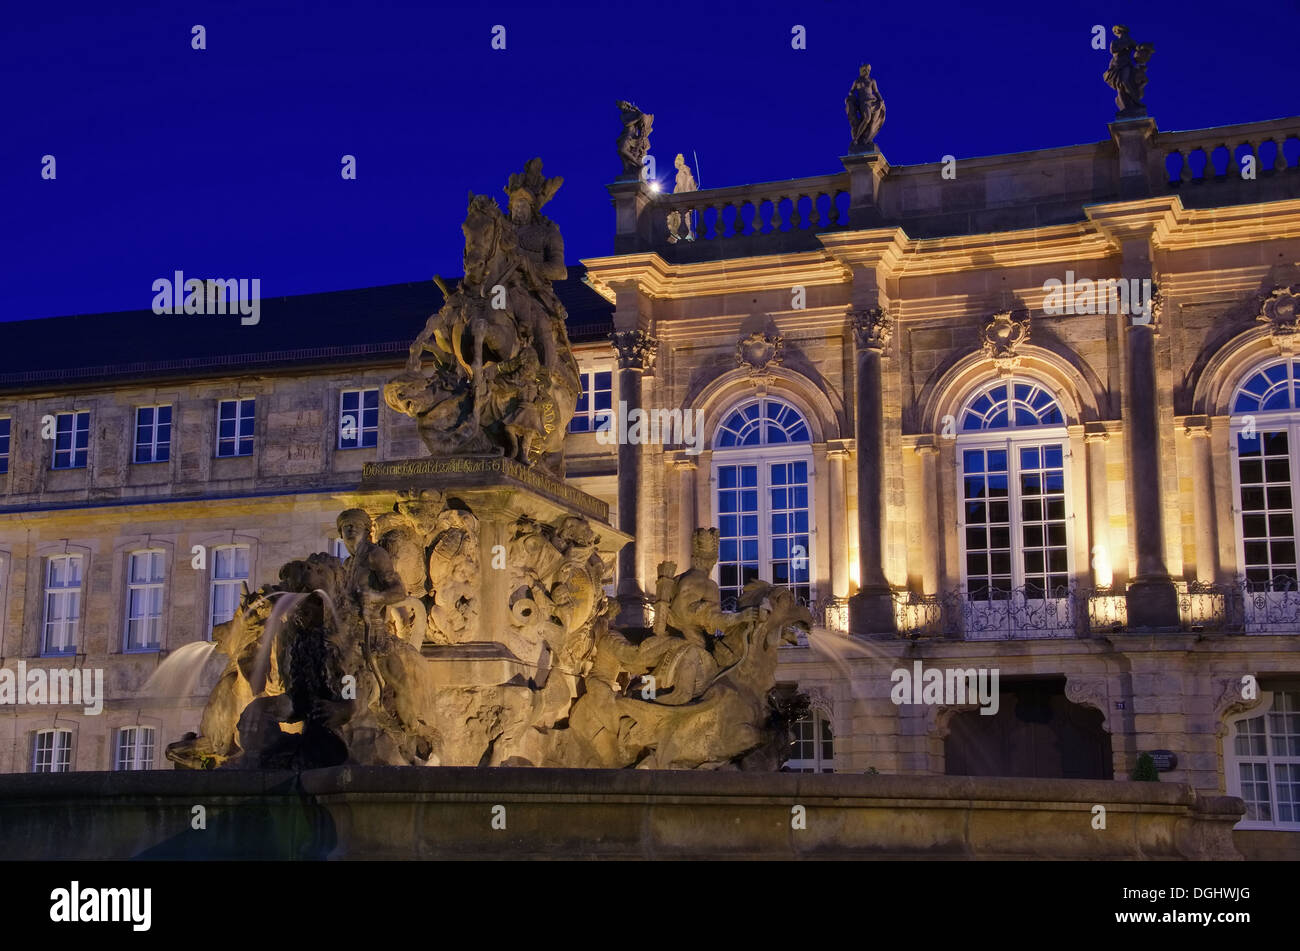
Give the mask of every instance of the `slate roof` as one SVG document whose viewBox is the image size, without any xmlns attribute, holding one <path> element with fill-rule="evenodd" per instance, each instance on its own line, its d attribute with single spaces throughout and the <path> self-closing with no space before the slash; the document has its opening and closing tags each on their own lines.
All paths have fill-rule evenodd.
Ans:
<svg viewBox="0 0 1300 951">
<path fill-rule="evenodd" d="M 225 375 L 231 372 L 390 361 L 403 355 L 430 315 L 442 305 L 442 295 L 432 281 L 262 299 L 258 324 L 245 326 L 238 315 L 198 316 L 156 315 L 150 310 L 68 316 L 0 323 L 0 391 L 17 391 L 123 380 Z M 612 329 L 613 306 L 584 282 L 585 267 L 569 266 L 569 277 L 553 286 L 569 314 L 567 325 L 573 343 L 605 338 Z"/>
</svg>

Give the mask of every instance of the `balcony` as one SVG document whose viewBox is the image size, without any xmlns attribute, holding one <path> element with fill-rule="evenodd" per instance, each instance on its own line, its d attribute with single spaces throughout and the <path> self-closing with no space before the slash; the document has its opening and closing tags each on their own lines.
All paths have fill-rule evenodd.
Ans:
<svg viewBox="0 0 1300 951">
<path fill-rule="evenodd" d="M 973 597 L 963 590 L 928 596 L 906 591 L 895 592 L 895 620 L 900 637 L 942 637 L 967 640 L 996 640 L 1088 637 L 1127 630 L 1127 602 L 1122 589 L 1071 587 L 1049 591 L 1021 588 L 989 591 L 987 597 Z M 1229 585 L 1176 582 L 1181 630 L 1189 633 L 1258 634 L 1300 634 L 1300 590 L 1258 590 L 1259 586 L 1245 582 Z"/>
</svg>

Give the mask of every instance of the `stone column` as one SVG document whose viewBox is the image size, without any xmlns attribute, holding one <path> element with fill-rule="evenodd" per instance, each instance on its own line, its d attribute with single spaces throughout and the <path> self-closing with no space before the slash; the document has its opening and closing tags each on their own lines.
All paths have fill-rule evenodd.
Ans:
<svg viewBox="0 0 1300 951">
<path fill-rule="evenodd" d="M 680 496 L 678 514 L 678 550 L 676 555 L 679 572 L 687 569 L 690 565 L 692 549 L 692 536 L 695 529 L 699 527 L 696 509 L 696 490 L 695 477 L 697 465 L 693 457 L 687 457 L 676 459 L 674 464 L 678 472 Z"/>
<path fill-rule="evenodd" d="M 827 454 L 829 473 L 829 492 L 830 514 L 828 529 L 830 543 L 831 593 L 837 603 L 846 603 L 849 593 L 850 576 L 845 469 L 849 453 L 848 440 L 827 442 Z"/>
<path fill-rule="evenodd" d="M 1185 421 L 1184 432 L 1191 442 L 1193 461 L 1193 521 L 1195 542 L 1197 582 L 1212 584 L 1217 580 L 1218 570 L 1217 524 L 1213 502 L 1213 484 L 1214 478 L 1209 417 L 1204 416 L 1188 416 Z"/>
<path fill-rule="evenodd" d="M 1106 444 L 1110 435 L 1101 424 L 1085 424 L 1084 439 L 1086 447 L 1088 481 L 1087 494 L 1089 517 L 1089 551 L 1092 568 L 1093 585 L 1097 588 L 1110 588 L 1114 579 L 1114 557 L 1116 553 L 1111 550 L 1109 518 L 1108 484 L 1106 458 Z"/>
<path fill-rule="evenodd" d="M 892 593 L 885 577 L 884 491 L 883 352 L 891 334 L 891 321 L 881 308 L 850 311 L 855 338 L 856 358 L 856 401 L 860 590 L 850 601 L 850 632 L 856 634 L 892 633 L 895 629 Z"/>
<path fill-rule="evenodd" d="M 618 405 L 613 422 L 619 433 L 618 458 L 618 528 L 634 537 L 618 554 L 618 597 L 620 609 L 616 622 L 621 627 L 645 627 L 647 599 L 642 561 L 646 540 L 636 538 L 640 521 L 640 501 L 644 492 L 642 459 L 645 446 L 631 443 L 622 438 L 627 426 L 627 414 L 632 408 L 642 407 L 642 385 L 644 372 L 652 367 L 657 351 L 657 340 L 643 330 L 614 331 L 610 336 L 618 359 Z"/>
<path fill-rule="evenodd" d="M 940 522 L 937 471 L 938 447 L 932 435 L 918 440 L 914 450 L 919 457 L 921 468 L 921 491 L 923 503 L 921 529 L 921 573 L 923 595 L 930 596 L 939 594 L 939 560 L 938 551 Z"/>
<path fill-rule="evenodd" d="M 1121 315 L 1126 324 L 1128 412 L 1127 464 L 1132 495 L 1137 559 L 1135 576 L 1127 591 L 1127 614 L 1130 627 L 1176 627 L 1179 622 L 1177 594 L 1166 565 L 1163 511 L 1160 471 L 1160 442 L 1154 346 L 1156 317 L 1154 311 L 1147 323 L 1135 323 L 1133 316 Z"/>
</svg>

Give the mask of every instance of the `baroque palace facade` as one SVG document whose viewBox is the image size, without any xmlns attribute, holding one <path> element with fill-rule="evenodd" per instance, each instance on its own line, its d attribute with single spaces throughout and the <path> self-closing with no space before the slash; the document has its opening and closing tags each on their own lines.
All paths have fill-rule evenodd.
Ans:
<svg viewBox="0 0 1300 951">
<path fill-rule="evenodd" d="M 1300 118 L 1169 134 L 1145 117 L 1114 123 L 1100 143 L 896 168 L 877 150 L 846 156 L 838 173 L 776 183 L 661 194 L 639 180 L 613 183 L 615 254 L 586 260 L 558 284 L 585 387 L 566 447 L 568 481 L 609 504 L 613 523 L 636 538 L 618 556 L 616 588 L 625 624 L 649 620 L 660 562 L 689 563 L 693 526 L 719 529 L 718 582 L 727 598 L 753 577 L 794 587 L 820 620 L 807 645 L 784 649 L 780 682 L 811 697 L 790 769 L 1128 779 L 1142 752 L 1155 752 L 1161 778 L 1245 799 L 1238 843 L 1248 855 L 1300 855 L 1300 602 L 1294 496 L 1300 489 L 1300 168 Z M 201 640 L 234 610 L 240 587 L 273 582 L 276 566 L 315 550 L 339 550 L 334 517 L 352 502 L 364 463 L 423 455 L 414 421 L 383 406 L 382 387 L 403 365 L 410 339 L 441 300 L 434 286 L 415 284 L 263 301 L 261 322 L 137 313 L 60 318 L 0 325 L 4 352 L 25 356 L 0 379 L 0 667 L 104 669 L 105 708 L 15 704 L 0 717 L 0 770 L 166 768 L 162 747 L 196 726 L 215 668 L 189 684 L 145 684 L 164 656 Z M 899 677 L 933 670 L 992 672 L 996 703 L 942 693 L 896 703 Z M 697 426 L 653 442 L 608 442 L 632 409 L 681 411 Z M 1097 290 L 1122 280 L 1124 299 Z"/>
</svg>

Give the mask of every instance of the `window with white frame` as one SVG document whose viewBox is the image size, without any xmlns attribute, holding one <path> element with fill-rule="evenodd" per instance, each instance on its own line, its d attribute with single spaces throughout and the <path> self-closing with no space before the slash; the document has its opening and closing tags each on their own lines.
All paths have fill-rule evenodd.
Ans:
<svg viewBox="0 0 1300 951">
<path fill-rule="evenodd" d="M 80 554 L 51 555 L 47 558 L 44 594 L 43 655 L 75 654 L 80 613 L 81 589 L 83 573 L 83 560 Z"/>
<path fill-rule="evenodd" d="M 221 457 L 248 456 L 252 454 L 255 416 L 255 398 L 223 400 L 218 403 L 218 431 L 216 449 L 216 456 Z"/>
<path fill-rule="evenodd" d="M 1066 463 L 1068 445 L 1064 417 L 1056 400 L 1040 383 L 1013 378 L 984 385 L 968 399 L 958 418 L 957 451 L 960 484 L 962 561 L 967 594 L 972 601 L 1007 601 L 1019 589 L 1027 600 L 1065 598 L 1071 577 L 1070 528 Z"/>
<path fill-rule="evenodd" d="M 163 594 L 165 565 L 165 553 L 160 550 L 131 552 L 128 557 L 127 580 L 125 651 L 157 650 L 161 644 Z"/>
<path fill-rule="evenodd" d="M 712 473 L 719 540 L 718 580 L 725 606 L 733 606 L 747 582 L 761 580 L 791 588 L 804 604 L 813 602 L 811 526 L 813 472 L 810 428 L 801 413 L 787 402 L 770 396 L 746 401 L 727 413 L 715 434 Z"/>
<path fill-rule="evenodd" d="M 9 465 L 11 438 L 11 428 L 12 422 L 11 418 L 0 418 L 0 475 L 7 473 L 9 470 Z"/>
<path fill-rule="evenodd" d="M 370 448 L 377 445 L 379 402 L 379 389 L 349 389 L 341 391 L 340 398 L 339 431 L 338 449 Z"/>
<path fill-rule="evenodd" d="M 834 773 L 834 753 L 832 729 L 828 718 L 818 711 L 813 711 L 792 724 L 793 740 L 789 758 L 782 769 L 788 772 L 823 773 Z"/>
<path fill-rule="evenodd" d="M 62 729 L 48 729 L 35 732 L 33 739 L 32 771 L 37 773 L 50 772 L 69 772 L 71 763 L 72 731 Z"/>
<path fill-rule="evenodd" d="M 1229 795 L 1240 796 L 1246 804 L 1246 813 L 1237 828 L 1300 830 L 1300 690 L 1265 692 L 1260 706 L 1229 720 L 1233 735 L 1225 745 L 1225 777 Z"/>
<path fill-rule="evenodd" d="M 232 620 L 239 606 L 243 583 L 249 581 L 250 550 L 248 545 L 231 545 L 214 548 L 212 552 L 212 587 L 211 602 L 212 627 Z"/>
<path fill-rule="evenodd" d="M 89 411 L 58 413 L 55 418 L 55 435 L 52 468 L 57 469 L 83 468 L 87 466 L 89 433 Z"/>
<path fill-rule="evenodd" d="M 1231 405 L 1235 460 L 1233 475 L 1237 506 L 1238 557 L 1247 587 L 1253 591 L 1294 591 L 1297 587 L 1297 532 L 1294 507 L 1295 475 L 1300 469 L 1300 368 L 1297 360 L 1290 358 L 1271 362 L 1253 371 L 1236 390 Z"/>
<path fill-rule="evenodd" d="M 132 726 L 119 729 L 114 768 L 119 771 L 148 770 L 154 768 L 154 761 L 156 733 L 155 728 L 146 726 Z"/>
<path fill-rule="evenodd" d="M 592 432 L 608 428 L 613 423 L 613 373 L 608 370 L 587 370 L 580 373 L 581 385 L 581 393 L 577 402 L 574 415 L 569 424 L 569 433 Z"/>
<path fill-rule="evenodd" d="M 138 464 L 164 462 L 169 460 L 172 413 L 172 405 L 136 407 L 134 462 Z"/>
</svg>

